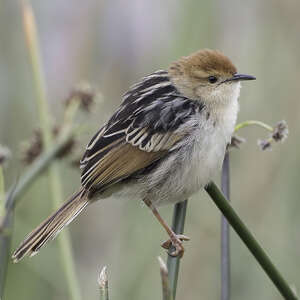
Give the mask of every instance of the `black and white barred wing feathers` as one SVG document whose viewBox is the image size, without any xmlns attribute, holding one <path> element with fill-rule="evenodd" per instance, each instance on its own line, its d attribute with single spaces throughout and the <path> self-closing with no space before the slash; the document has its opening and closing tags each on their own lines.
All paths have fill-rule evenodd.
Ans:
<svg viewBox="0 0 300 300">
<path fill-rule="evenodd" d="M 158 71 L 146 77 L 139 83 L 135 85 L 124 95 L 122 104 L 105 126 L 101 128 L 88 145 L 85 153 L 81 161 L 82 174 L 81 178 L 83 187 L 89 190 L 96 191 L 100 191 L 105 189 L 112 184 L 129 177 L 145 169 L 164 157 L 169 151 L 173 151 L 176 147 L 176 145 L 187 133 L 180 129 L 184 122 L 199 110 L 199 105 L 192 101 L 181 96 L 171 82 L 166 71 Z"/>
</svg>

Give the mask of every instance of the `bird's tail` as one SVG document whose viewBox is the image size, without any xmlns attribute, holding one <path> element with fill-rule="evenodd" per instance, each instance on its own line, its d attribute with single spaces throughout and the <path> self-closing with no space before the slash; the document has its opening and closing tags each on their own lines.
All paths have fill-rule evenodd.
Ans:
<svg viewBox="0 0 300 300">
<path fill-rule="evenodd" d="M 50 240 L 54 239 L 59 232 L 66 226 L 86 207 L 89 202 L 84 190 L 80 190 L 79 192 L 75 194 L 67 201 L 53 214 L 49 217 L 35 229 L 29 234 L 12 255 L 12 258 L 15 263 L 22 259 L 25 255 L 29 254 L 31 256 L 35 255 L 40 249 L 43 246 Z"/>
</svg>

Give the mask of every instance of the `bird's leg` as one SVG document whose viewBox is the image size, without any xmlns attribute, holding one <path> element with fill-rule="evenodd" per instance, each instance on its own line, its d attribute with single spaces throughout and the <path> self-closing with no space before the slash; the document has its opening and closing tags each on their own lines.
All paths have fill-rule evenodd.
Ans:
<svg viewBox="0 0 300 300">
<path fill-rule="evenodd" d="M 183 235 L 178 235 L 174 233 L 174 232 L 163 219 L 155 207 L 150 200 L 146 199 L 143 199 L 144 203 L 151 209 L 154 215 L 158 220 L 162 226 L 163 226 L 170 238 L 170 239 L 163 243 L 161 246 L 166 249 L 169 249 L 172 244 L 176 250 L 170 253 L 168 253 L 172 256 L 177 256 L 182 257 L 184 253 L 184 248 L 182 244 L 182 241 L 186 241 L 190 239 L 187 236 Z"/>
</svg>

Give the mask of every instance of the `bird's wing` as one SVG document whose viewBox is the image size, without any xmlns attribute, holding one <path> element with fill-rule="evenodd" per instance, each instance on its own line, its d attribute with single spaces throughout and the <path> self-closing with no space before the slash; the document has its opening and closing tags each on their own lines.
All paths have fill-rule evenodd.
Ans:
<svg viewBox="0 0 300 300">
<path fill-rule="evenodd" d="M 100 129 L 87 146 L 86 151 L 81 161 L 82 174 L 81 179 L 82 185 L 87 189 L 100 191 L 112 184 L 129 177 L 141 171 L 160 159 L 167 155 L 167 153 L 174 150 L 176 146 L 188 132 L 185 130 L 184 123 L 194 115 L 200 108 L 199 104 L 195 102 L 180 96 L 168 77 L 166 71 L 158 71 L 144 78 L 140 83 L 135 85 L 123 96 L 123 102 L 120 107 L 104 127 Z"/>
</svg>

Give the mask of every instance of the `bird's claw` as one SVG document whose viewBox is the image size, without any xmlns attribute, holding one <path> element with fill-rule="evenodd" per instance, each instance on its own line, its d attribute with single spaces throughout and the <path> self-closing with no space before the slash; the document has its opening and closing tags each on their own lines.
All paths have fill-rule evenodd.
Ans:
<svg viewBox="0 0 300 300">
<path fill-rule="evenodd" d="M 169 255 L 175 257 L 179 256 L 180 258 L 183 256 L 184 252 L 184 248 L 182 244 L 182 241 L 186 241 L 190 240 L 190 238 L 184 235 L 178 234 L 180 235 L 175 235 L 166 241 L 161 244 L 161 246 L 165 249 L 169 250 L 172 245 L 175 249 L 174 251 L 170 252 L 169 251 Z"/>
</svg>

